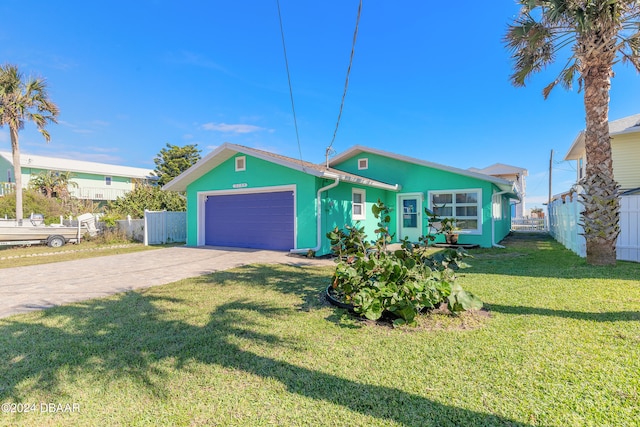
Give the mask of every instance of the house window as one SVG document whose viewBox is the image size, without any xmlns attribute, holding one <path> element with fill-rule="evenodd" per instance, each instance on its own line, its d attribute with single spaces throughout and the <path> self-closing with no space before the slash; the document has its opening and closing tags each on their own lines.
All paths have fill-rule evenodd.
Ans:
<svg viewBox="0 0 640 427">
<path fill-rule="evenodd" d="M 365 190 L 357 189 L 352 189 L 352 220 L 362 220 L 366 219 L 365 210 L 365 205 L 366 195 Z"/>
<path fill-rule="evenodd" d="M 457 227 L 463 232 L 476 233 L 481 233 L 482 217 L 482 208 L 481 203 L 482 197 L 480 188 L 470 190 L 442 191 L 428 193 L 430 197 L 431 210 L 437 215 L 441 217 L 446 217 L 455 218 Z"/>
<path fill-rule="evenodd" d="M 358 170 L 364 170 L 368 169 L 368 158 L 361 158 L 363 159 L 358 159 Z"/>
<path fill-rule="evenodd" d="M 110 186 L 112 183 L 112 177 L 110 176 L 105 176 L 105 185 Z"/>
<path fill-rule="evenodd" d="M 583 158 L 581 157 L 578 161 L 578 180 L 579 180 L 583 178 L 584 171 L 583 167 L 584 168 Z"/>
<path fill-rule="evenodd" d="M 503 217 L 502 196 L 498 194 L 494 194 L 492 197 L 492 214 L 494 219 L 499 220 L 503 219 Z"/>
<path fill-rule="evenodd" d="M 246 169 L 246 157 L 244 156 L 240 156 L 235 158 L 235 171 L 245 171 Z"/>
</svg>

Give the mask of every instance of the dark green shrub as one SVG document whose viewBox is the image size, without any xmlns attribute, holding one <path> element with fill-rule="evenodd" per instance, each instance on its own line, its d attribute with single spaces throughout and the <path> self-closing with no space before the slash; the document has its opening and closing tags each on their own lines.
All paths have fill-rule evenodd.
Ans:
<svg viewBox="0 0 640 427">
<path fill-rule="evenodd" d="M 124 219 L 129 215 L 133 218 L 144 218 L 144 210 L 157 211 L 165 210 L 170 211 L 186 211 L 186 200 L 184 196 L 177 192 L 163 191 L 160 187 L 147 185 L 138 187 L 134 191 L 127 193 L 124 197 L 120 197 L 113 201 L 108 202 L 105 210 L 107 214 L 111 215 L 119 219 Z"/>
<path fill-rule="evenodd" d="M 469 266 L 462 260 L 469 256 L 465 251 L 450 249 L 430 255 L 426 243 L 430 239 L 424 238 L 417 245 L 404 240 L 400 249 L 389 254 L 387 247 L 393 236 L 388 233 L 389 214 L 390 209 L 380 201 L 372 209 L 375 217 L 380 220 L 376 232 L 379 236 L 373 243 L 368 242 L 363 228 L 355 226 L 346 226 L 344 231 L 337 228 L 327 234 L 331 242 L 333 252 L 338 257 L 332 284 L 333 289 L 344 302 L 352 304 L 355 312 L 369 319 L 376 320 L 386 313 L 395 318 L 394 325 L 410 324 L 415 326 L 415 316 L 424 309 L 433 308 L 446 301 L 451 312 L 456 313 L 470 309 L 482 307 L 482 302 L 455 282 L 457 270 Z"/>
</svg>

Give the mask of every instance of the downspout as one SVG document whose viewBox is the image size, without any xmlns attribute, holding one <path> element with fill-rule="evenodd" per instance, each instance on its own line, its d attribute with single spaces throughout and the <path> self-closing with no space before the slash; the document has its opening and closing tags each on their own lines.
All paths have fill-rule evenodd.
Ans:
<svg viewBox="0 0 640 427">
<path fill-rule="evenodd" d="M 494 247 L 503 249 L 506 247 L 495 242 L 495 218 L 492 212 L 492 217 L 491 224 L 492 228 L 491 233 L 491 237 L 492 247 Z M 508 191 L 500 191 L 502 192 L 494 193 L 492 195 L 492 200 L 494 195 L 502 195 L 510 192 Z M 492 210 L 493 212 L 493 199 L 492 201 Z"/>
<path fill-rule="evenodd" d="M 316 252 L 321 248 L 322 244 L 322 202 L 321 193 L 337 186 L 340 182 L 340 178 L 336 177 L 334 182 L 324 187 L 320 188 L 317 192 L 317 245 L 312 248 L 307 248 L 291 249 L 289 253 L 302 253 L 311 251 Z"/>
</svg>

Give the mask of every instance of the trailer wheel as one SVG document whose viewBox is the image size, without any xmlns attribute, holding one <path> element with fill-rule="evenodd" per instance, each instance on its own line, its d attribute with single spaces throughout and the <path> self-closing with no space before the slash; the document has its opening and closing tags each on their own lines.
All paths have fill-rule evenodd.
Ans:
<svg viewBox="0 0 640 427">
<path fill-rule="evenodd" d="M 54 236 L 50 236 L 47 240 L 47 245 L 50 247 L 59 247 L 63 246 L 66 242 L 65 238 L 63 236 L 57 235 L 52 235 Z"/>
</svg>

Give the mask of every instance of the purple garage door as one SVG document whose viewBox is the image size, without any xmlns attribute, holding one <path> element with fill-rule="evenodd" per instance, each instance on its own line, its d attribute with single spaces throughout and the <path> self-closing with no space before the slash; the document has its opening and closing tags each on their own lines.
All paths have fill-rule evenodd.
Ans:
<svg viewBox="0 0 640 427">
<path fill-rule="evenodd" d="M 294 248 L 294 200 L 293 191 L 278 192 L 208 196 L 205 207 L 205 245 L 282 250 L 289 250 Z"/>
</svg>

